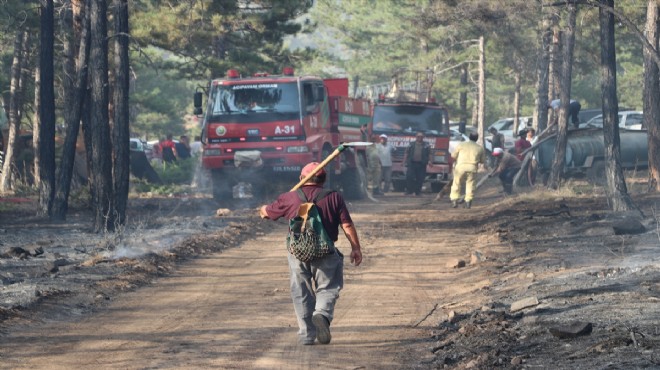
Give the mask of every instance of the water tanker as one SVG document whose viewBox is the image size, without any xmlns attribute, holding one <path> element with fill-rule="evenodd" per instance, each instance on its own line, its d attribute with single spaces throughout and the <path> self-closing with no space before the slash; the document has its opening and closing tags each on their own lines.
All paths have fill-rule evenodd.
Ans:
<svg viewBox="0 0 660 370">
<path fill-rule="evenodd" d="M 567 141 L 564 172 L 566 176 L 586 174 L 589 179 L 599 183 L 605 179 L 605 147 L 602 129 L 596 128 L 569 130 L 567 134 Z M 622 130 L 620 132 L 620 153 L 621 165 L 623 169 L 647 168 L 648 164 L 648 151 L 647 130 Z M 540 175 L 548 175 L 551 170 L 556 141 L 556 135 L 540 143 L 535 153 Z"/>
</svg>

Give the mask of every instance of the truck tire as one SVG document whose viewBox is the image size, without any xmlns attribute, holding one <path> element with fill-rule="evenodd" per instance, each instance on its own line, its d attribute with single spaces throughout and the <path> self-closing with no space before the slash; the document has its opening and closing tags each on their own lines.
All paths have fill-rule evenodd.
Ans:
<svg viewBox="0 0 660 370">
<path fill-rule="evenodd" d="M 335 172 L 335 165 L 334 161 L 329 162 L 325 168 L 326 172 L 326 176 L 325 187 L 329 189 L 340 190 L 336 180 Z M 323 148 L 319 162 L 321 162 L 327 158 L 332 153 L 332 149 L 327 146 Z"/>
<path fill-rule="evenodd" d="M 601 160 L 597 160 L 593 162 L 591 167 L 587 169 L 586 174 L 587 178 L 589 182 L 595 185 L 601 186 L 605 186 L 607 182 L 606 175 L 606 168 L 605 161 Z"/>
<path fill-rule="evenodd" d="M 231 184 L 229 180 L 220 170 L 211 170 L 212 184 L 212 188 L 213 196 L 214 200 L 219 201 L 224 201 L 233 199 L 232 193 L 232 189 Z"/>
<path fill-rule="evenodd" d="M 357 167 L 347 169 L 342 175 L 342 185 L 344 197 L 348 200 L 359 200 L 366 197 L 367 180 L 366 179 L 366 172 L 364 164 L 364 158 L 360 156 L 358 158 L 358 163 Z"/>
<path fill-rule="evenodd" d="M 393 180 L 392 183 L 394 192 L 404 192 L 405 190 L 406 184 L 405 180 Z"/>
</svg>

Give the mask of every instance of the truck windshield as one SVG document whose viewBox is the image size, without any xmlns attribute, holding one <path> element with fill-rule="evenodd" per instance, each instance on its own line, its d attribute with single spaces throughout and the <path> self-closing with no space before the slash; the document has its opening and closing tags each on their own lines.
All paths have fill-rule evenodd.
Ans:
<svg viewBox="0 0 660 370">
<path fill-rule="evenodd" d="M 271 83 L 256 83 L 229 85 L 214 85 L 211 93 L 208 110 L 210 118 L 213 122 L 236 123 L 244 123 L 267 122 L 275 120 L 293 120 L 298 118 L 300 114 L 299 96 L 296 82 L 285 83 L 273 82 Z"/>
<path fill-rule="evenodd" d="M 374 107 L 373 122 L 373 129 L 374 133 L 406 133 L 413 134 L 417 132 L 422 132 L 426 135 L 444 136 L 449 134 L 446 118 L 445 110 L 439 107 L 435 107 L 416 105 L 381 105 Z"/>
</svg>

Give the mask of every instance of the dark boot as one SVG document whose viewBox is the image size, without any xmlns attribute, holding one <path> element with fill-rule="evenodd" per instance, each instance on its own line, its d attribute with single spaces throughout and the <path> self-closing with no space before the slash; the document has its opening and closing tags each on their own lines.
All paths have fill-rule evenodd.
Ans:
<svg viewBox="0 0 660 370">
<path fill-rule="evenodd" d="M 470 209 L 471 207 L 471 205 L 472 201 L 466 201 L 464 205 L 464 206 L 466 209 Z"/>
<path fill-rule="evenodd" d="M 503 184 L 504 193 L 509 195 L 512 194 L 512 184 Z"/>
<path fill-rule="evenodd" d="M 457 208 L 458 206 L 458 202 L 457 200 L 453 200 L 452 203 L 452 208 Z"/>
</svg>

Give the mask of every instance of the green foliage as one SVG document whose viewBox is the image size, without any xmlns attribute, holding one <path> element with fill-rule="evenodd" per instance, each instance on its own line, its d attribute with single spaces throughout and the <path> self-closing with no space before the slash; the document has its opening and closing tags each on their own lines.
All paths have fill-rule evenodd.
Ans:
<svg viewBox="0 0 660 370">
<path fill-rule="evenodd" d="M 167 52 L 153 48 L 144 49 L 141 54 L 133 53 L 134 61 L 133 65 L 135 78 L 134 87 L 131 96 L 131 105 L 130 109 L 132 133 L 143 138 L 157 138 L 171 133 L 177 136 L 186 133 L 184 126 L 184 117 L 188 112 L 192 112 L 192 97 L 195 90 L 195 83 L 181 79 L 170 67 L 176 58 Z"/>
<path fill-rule="evenodd" d="M 354 79 L 358 76 L 360 85 L 388 82 L 394 70 L 401 67 L 420 70 L 430 68 L 437 72 L 434 90 L 437 99 L 448 106 L 454 117 L 458 114 L 460 92 L 465 88 L 459 84 L 460 74 L 459 65 L 464 62 L 469 63 L 468 114 L 475 99 L 477 74 L 475 39 L 484 35 L 486 42 L 486 123 L 513 115 L 514 74 L 521 73 L 521 115 L 532 115 L 534 110 L 536 91 L 536 66 L 539 50 L 538 28 L 541 24 L 543 2 L 516 0 L 417 1 L 413 0 L 318 0 L 310 15 L 320 31 L 312 38 L 318 49 L 312 61 L 304 65 L 305 71 L 327 75 L 345 74 Z M 580 5 L 573 72 L 572 96 L 582 102 L 583 107 L 600 107 L 600 48 L 598 8 Z M 641 41 L 627 26 L 620 24 L 617 28 L 617 53 L 620 106 L 640 108 L 642 69 Z M 644 26 L 645 7 L 633 0 L 622 0 L 615 3 L 618 10 L 640 27 Z M 552 9 L 562 17 L 564 11 L 559 2 Z"/>
<path fill-rule="evenodd" d="M 162 184 L 155 184 L 149 183 L 145 180 L 141 180 L 132 178 L 131 183 L 133 191 L 137 193 L 149 193 L 159 195 L 164 195 L 190 193 L 190 186 L 200 161 L 200 158 L 190 158 L 183 160 L 180 159 L 173 163 L 152 164 L 152 166 L 161 179 Z"/>
<path fill-rule="evenodd" d="M 260 71 L 275 73 L 280 71 L 283 66 L 295 66 L 310 58 L 313 53 L 308 51 L 291 51 L 283 47 L 283 37 L 295 34 L 303 27 L 293 20 L 311 6 L 311 1 L 295 0 L 273 0 L 251 1 L 226 0 L 178 1 L 163 2 L 154 0 L 136 1 L 131 9 L 131 33 L 140 48 L 132 54 L 132 63 L 136 79 L 131 96 L 131 129 L 134 134 L 144 138 L 156 138 L 171 133 L 177 136 L 185 133 L 192 137 L 200 131 L 199 127 L 186 124 L 193 110 L 192 101 L 193 93 L 200 88 L 206 88 L 209 79 L 224 76 L 226 69 L 239 68 L 244 75 Z"/>
<path fill-rule="evenodd" d="M 246 74 L 261 71 L 272 72 L 281 70 L 284 65 L 289 65 L 300 56 L 283 49 L 282 45 L 284 36 L 296 34 L 303 27 L 292 20 L 308 10 L 312 3 L 308 0 L 271 0 L 249 1 L 229 0 L 171 1 L 167 2 L 143 0 L 137 3 L 133 9 L 132 22 L 132 36 L 142 45 L 151 45 L 173 53 L 183 59 L 173 62 L 181 76 L 194 79 L 205 79 L 222 76 L 227 69 L 240 67 Z"/>
<path fill-rule="evenodd" d="M 197 158 L 190 158 L 182 160 L 180 159 L 173 163 L 165 163 L 153 166 L 164 184 L 189 184 L 192 182 L 199 159 Z"/>
</svg>

